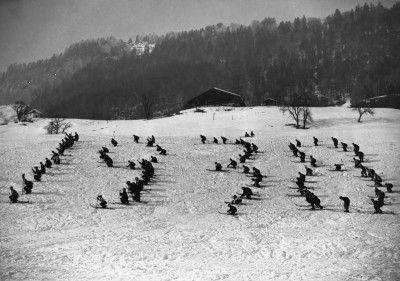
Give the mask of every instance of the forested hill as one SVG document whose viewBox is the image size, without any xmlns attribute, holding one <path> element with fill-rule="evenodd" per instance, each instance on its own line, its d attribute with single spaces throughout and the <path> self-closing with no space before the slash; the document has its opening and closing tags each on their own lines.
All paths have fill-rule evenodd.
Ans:
<svg viewBox="0 0 400 281">
<path fill-rule="evenodd" d="M 0 73 L 0 104 L 9 104 L 21 100 L 28 103 L 37 96 L 50 91 L 60 86 L 61 82 L 70 77 L 85 66 L 91 63 L 95 63 L 110 59 L 118 59 L 130 52 L 125 43 L 112 37 L 105 39 L 86 40 L 72 45 L 66 49 L 64 53 L 58 55 L 54 55 L 49 59 L 41 60 L 27 64 L 16 64 L 10 65 L 5 73 Z"/>
<path fill-rule="evenodd" d="M 329 105 L 341 102 L 346 94 L 350 93 L 354 99 L 387 94 L 391 95 L 399 92 L 400 84 L 400 55 L 398 51 L 400 44 L 400 2 L 390 8 L 386 8 L 379 4 L 358 6 L 353 10 L 344 12 L 337 10 L 324 20 L 316 19 L 297 18 L 292 22 L 277 23 L 273 18 L 267 18 L 260 22 L 255 21 L 249 26 L 226 26 L 219 24 L 198 30 L 168 34 L 158 41 L 153 52 L 138 56 L 132 53 L 117 59 L 90 63 L 69 77 L 62 79 L 56 87 L 41 88 L 32 104 L 49 116 L 59 114 L 69 117 L 100 119 L 127 118 L 139 118 L 144 116 L 145 108 L 157 114 L 164 114 L 182 107 L 187 100 L 212 87 L 218 87 L 241 95 L 249 105 L 259 105 L 265 97 L 270 97 L 282 102 L 291 93 L 308 94 L 310 105 Z"/>
</svg>

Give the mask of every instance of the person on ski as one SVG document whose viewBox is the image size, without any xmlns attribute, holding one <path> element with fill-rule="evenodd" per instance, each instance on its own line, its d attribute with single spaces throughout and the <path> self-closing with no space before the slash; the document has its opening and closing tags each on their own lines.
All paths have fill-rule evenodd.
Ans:
<svg viewBox="0 0 400 281">
<path fill-rule="evenodd" d="M 107 208 L 107 201 L 101 196 L 103 195 L 98 195 L 96 199 L 100 202 L 99 205 L 103 208 Z"/>
<path fill-rule="evenodd" d="M 388 194 L 389 193 L 390 193 L 394 192 L 392 191 L 393 185 L 392 183 L 385 183 L 385 185 L 387 189 Z"/>
<path fill-rule="evenodd" d="M 353 158 L 355 164 L 355 168 L 361 168 L 361 167 L 360 164 L 361 166 L 361 161 L 355 158 Z"/>
<path fill-rule="evenodd" d="M 233 195 L 232 198 L 231 204 L 235 204 L 238 205 L 242 204 L 242 199 L 237 196 L 238 195 Z"/>
<path fill-rule="evenodd" d="M 45 174 L 46 172 L 46 168 L 44 164 L 42 163 L 44 162 L 40 162 L 40 168 L 41 166 L 40 170 L 41 174 Z"/>
<path fill-rule="evenodd" d="M 150 162 L 154 163 L 158 163 L 158 160 L 155 156 L 151 156 L 151 158 Z"/>
<path fill-rule="evenodd" d="M 262 177 L 256 177 L 258 178 L 254 178 L 250 179 L 255 182 L 254 183 L 253 186 L 256 187 L 260 187 L 259 183 L 262 181 Z"/>
<path fill-rule="evenodd" d="M 244 165 L 242 165 L 243 169 L 243 173 L 246 174 L 250 173 L 250 168 L 248 166 Z"/>
<path fill-rule="evenodd" d="M 200 135 L 201 141 L 204 145 L 205 144 L 206 138 L 204 135 Z"/>
<path fill-rule="evenodd" d="M 343 151 L 347 152 L 347 149 L 348 145 L 346 143 L 342 142 L 341 143 L 343 150 Z"/>
<path fill-rule="evenodd" d="M 376 174 L 374 169 L 370 168 L 366 171 L 368 171 L 368 176 L 372 178 L 370 179 L 374 179 L 375 175 Z"/>
<path fill-rule="evenodd" d="M 139 136 L 138 136 L 134 134 L 133 133 L 134 142 L 137 143 L 139 142 Z"/>
<path fill-rule="evenodd" d="M 229 209 L 228 211 L 227 209 L 227 213 L 230 213 L 232 215 L 236 215 L 237 209 L 234 205 L 229 203 L 228 205 Z"/>
<path fill-rule="evenodd" d="M 258 151 L 258 146 L 253 143 L 251 143 L 252 147 L 251 148 L 253 152 L 257 153 Z"/>
<path fill-rule="evenodd" d="M 213 143 L 218 144 L 218 139 L 214 137 L 213 138 Z"/>
<path fill-rule="evenodd" d="M 381 209 L 379 209 L 383 206 L 379 201 L 372 199 L 370 200 L 372 201 L 375 211 L 374 213 L 378 214 L 382 214 L 383 213 Z"/>
<path fill-rule="evenodd" d="M 303 152 L 299 152 L 300 154 L 300 161 L 301 163 L 305 163 L 305 153 Z"/>
<path fill-rule="evenodd" d="M 343 164 L 334 164 L 335 168 L 337 171 L 341 171 L 342 167 Z"/>
<path fill-rule="evenodd" d="M 230 162 L 227 166 L 227 167 L 231 167 L 235 169 L 236 169 L 237 165 L 237 162 L 231 158 L 230 157 Z"/>
<path fill-rule="evenodd" d="M 153 143 L 152 139 L 147 139 L 147 143 L 146 146 L 149 147 L 153 147 L 154 141 Z"/>
<path fill-rule="evenodd" d="M 75 132 L 74 139 L 77 143 L 79 140 L 79 136 L 77 132 Z"/>
<path fill-rule="evenodd" d="M 333 137 L 332 138 L 333 143 L 336 149 L 337 147 L 338 149 L 338 139 Z"/>
<path fill-rule="evenodd" d="M 113 146 L 117 146 L 118 144 L 118 143 L 115 139 L 114 137 L 113 139 L 112 137 L 111 142 Z"/>
<path fill-rule="evenodd" d="M 383 207 L 384 203 L 385 193 L 377 188 L 375 189 L 375 193 L 376 195 L 378 200 L 382 205 Z"/>
<path fill-rule="evenodd" d="M 352 142 L 353 148 L 353 150 L 356 156 L 358 156 L 358 153 L 360 148 L 357 144 L 353 143 Z"/>
<path fill-rule="evenodd" d="M 364 153 L 361 151 L 358 152 L 359 160 L 360 162 L 364 162 Z"/>
<path fill-rule="evenodd" d="M 318 142 L 319 140 L 315 137 L 313 135 L 313 141 L 315 146 L 318 146 Z"/>
<path fill-rule="evenodd" d="M 310 162 L 312 167 L 317 167 L 316 163 L 316 159 L 312 156 L 310 154 Z"/>
<path fill-rule="evenodd" d="M 246 131 L 245 133 L 245 137 L 250 137 L 250 136 Z"/>
<path fill-rule="evenodd" d="M 51 168 L 52 166 L 52 164 L 50 160 L 46 157 L 45 160 L 46 160 L 45 163 L 45 167 L 47 168 Z"/>
<path fill-rule="evenodd" d="M 13 186 L 10 186 L 10 190 L 11 196 L 10 194 L 9 198 L 12 203 L 16 203 L 18 200 L 19 195 L 17 191 L 15 190 L 14 190 Z"/>
<path fill-rule="evenodd" d="M 382 178 L 377 174 L 375 174 L 374 181 L 375 186 L 382 186 Z"/>
<path fill-rule="evenodd" d="M 239 155 L 239 162 L 241 163 L 245 163 L 246 161 L 246 157 L 243 155 L 239 154 L 238 157 Z"/>
<path fill-rule="evenodd" d="M 300 141 L 296 139 L 296 147 L 301 147 L 301 142 Z"/>
<path fill-rule="evenodd" d="M 226 138 L 222 136 L 221 137 L 221 138 L 223 142 L 223 144 L 226 144 L 227 138 Z"/>
<path fill-rule="evenodd" d="M 255 167 L 251 168 L 253 169 L 253 177 L 262 177 L 260 170 Z"/>
<path fill-rule="evenodd" d="M 126 191 L 126 188 L 123 188 L 121 192 L 120 190 L 119 196 L 120 194 L 120 200 L 122 204 L 129 204 L 128 195 Z"/>
<path fill-rule="evenodd" d="M 298 178 L 297 176 L 297 180 L 300 181 L 305 182 L 306 176 L 307 175 L 300 173 L 302 172 L 298 172 L 299 176 Z"/>
<path fill-rule="evenodd" d="M 340 196 L 339 198 L 341 201 L 342 199 L 344 203 L 343 204 L 345 211 L 343 212 L 349 212 L 350 201 L 351 200 L 347 197 Z"/>
<path fill-rule="evenodd" d="M 131 169 L 135 169 L 136 164 L 132 161 L 128 160 L 128 164 L 127 167 L 129 167 Z"/>
<path fill-rule="evenodd" d="M 301 181 L 297 181 L 296 184 L 298 187 L 297 193 L 298 192 L 300 192 L 301 196 L 305 195 L 304 194 L 304 190 L 307 190 L 307 187 L 303 184 L 305 183 Z"/>
<path fill-rule="evenodd" d="M 37 181 L 41 181 L 41 175 L 42 175 L 40 170 L 39 170 L 37 166 L 35 166 L 33 170 L 32 168 L 32 171 L 34 175 L 34 180 Z"/>
<path fill-rule="evenodd" d="M 59 154 L 53 151 L 51 152 L 53 153 L 51 159 L 53 160 L 54 164 L 60 164 L 60 159 Z"/>
<path fill-rule="evenodd" d="M 252 199 L 252 197 L 251 197 L 253 194 L 252 190 L 248 187 L 241 187 L 242 189 L 242 195 L 241 193 L 240 198 L 246 197 L 246 199 Z"/>
<path fill-rule="evenodd" d="M 162 148 L 160 152 L 159 151 L 159 155 L 167 155 L 167 153 L 166 149 Z"/>
<path fill-rule="evenodd" d="M 321 201 L 320 200 L 316 195 L 308 190 L 306 190 L 305 193 L 306 197 L 306 201 L 311 204 L 312 210 L 315 210 L 315 206 L 321 209 L 323 209 L 323 208 L 320 204 Z"/>
<path fill-rule="evenodd" d="M 306 171 L 306 175 L 308 176 L 312 176 L 313 174 L 313 170 L 310 168 L 306 166 L 305 167 Z"/>
<path fill-rule="evenodd" d="M 252 130 L 250 134 L 252 138 L 253 137 L 255 136 L 255 135 Z"/>
<path fill-rule="evenodd" d="M 22 174 L 23 183 L 24 187 L 23 188 L 26 194 L 30 194 L 33 188 L 33 182 L 26 179 L 25 177 L 25 173 Z"/>
<path fill-rule="evenodd" d="M 235 140 L 235 144 L 237 144 L 237 145 L 242 143 L 237 139 Z"/>
<path fill-rule="evenodd" d="M 367 168 L 361 164 L 359 166 L 361 169 L 361 177 L 367 177 Z"/>
<path fill-rule="evenodd" d="M 222 171 L 222 165 L 220 163 L 216 162 L 215 163 L 215 170 L 218 171 Z"/>
</svg>

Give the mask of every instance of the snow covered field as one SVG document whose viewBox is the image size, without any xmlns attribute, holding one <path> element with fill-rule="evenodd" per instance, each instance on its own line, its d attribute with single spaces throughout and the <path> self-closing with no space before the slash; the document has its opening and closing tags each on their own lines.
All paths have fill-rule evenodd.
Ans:
<svg viewBox="0 0 400 281">
<path fill-rule="evenodd" d="M 275 107 L 256 107 L 227 110 L 221 108 L 206 108 L 206 113 L 195 113 L 189 109 L 180 115 L 156 120 L 114 121 L 68 120 L 74 125 L 69 132 L 78 132 L 81 140 L 65 152 L 60 165 L 53 166 L 34 187 L 32 194 L 20 196 L 19 200 L 29 200 L 31 204 L 8 204 L 9 186 L 13 185 L 21 193 L 21 174 L 26 172 L 28 180 L 33 180 L 31 169 L 55 150 L 63 135 L 46 135 L 43 127 L 48 121 L 44 119 L 23 126 L 11 122 L 0 127 L 0 215 L 0 280 L 333 280 L 400 280 L 400 182 L 400 110 L 378 108 L 374 117 L 364 116 L 361 123 L 356 122 L 358 116 L 348 108 L 312 108 L 315 122 L 309 130 L 297 130 L 286 124 L 293 123 Z M 224 136 L 231 142 L 252 130 L 256 133 L 252 140 L 261 151 L 246 164 L 252 167 L 257 167 L 268 176 L 255 191 L 260 193 L 260 200 L 245 200 L 246 204 L 238 207 L 239 217 L 218 214 L 228 209 L 224 202 L 252 181 L 238 169 L 227 172 L 210 172 L 216 160 L 225 166 L 243 150 L 243 146 L 231 144 L 201 144 L 199 134 L 208 138 Z M 96 195 L 101 194 L 110 203 L 119 200 L 119 191 L 141 171 L 124 169 L 128 160 L 148 159 L 157 149 L 145 146 L 145 138 L 155 135 L 156 143 L 167 149 L 167 156 L 156 155 L 160 163 L 156 164 L 154 181 L 141 196 L 145 203 L 126 206 L 109 204 L 112 210 L 93 209 L 89 204 L 96 204 Z M 305 173 L 304 165 L 289 152 L 288 143 L 298 138 L 303 144 L 302 152 L 315 157 L 322 166 L 316 169 L 317 176 L 306 178 L 313 183 L 307 183 L 328 210 L 311 211 L 296 205 L 307 205 L 304 198 L 288 196 L 299 194 L 292 188 L 298 171 Z M 353 165 L 352 141 L 357 143 L 365 154 L 367 167 L 372 167 L 382 175 L 383 181 L 394 183 L 394 193 L 386 193 L 388 204 L 381 209 L 387 214 L 375 215 L 369 196 L 374 196 L 373 182 L 359 177 L 361 171 Z M 105 144 L 110 150 L 116 168 L 109 168 L 100 161 L 97 151 Z M 349 153 L 333 148 L 331 136 L 349 144 Z M 340 196 L 348 196 L 351 200 L 350 213 L 344 213 Z M 332 173 L 333 163 L 346 163 L 347 171 Z M 113 148 L 110 141 L 114 131 L 119 145 Z M 142 143 L 135 144 L 131 134 L 140 135 Z M 313 146 L 312 136 L 320 139 L 320 147 Z"/>
</svg>

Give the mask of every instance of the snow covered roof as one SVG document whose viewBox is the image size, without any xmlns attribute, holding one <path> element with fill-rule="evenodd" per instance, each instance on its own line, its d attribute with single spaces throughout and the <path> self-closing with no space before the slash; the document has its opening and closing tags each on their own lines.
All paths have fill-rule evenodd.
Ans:
<svg viewBox="0 0 400 281">
<path fill-rule="evenodd" d="M 36 113 L 42 115 L 43 115 L 43 113 L 36 109 L 33 109 L 27 113 L 29 114 Z"/>
</svg>

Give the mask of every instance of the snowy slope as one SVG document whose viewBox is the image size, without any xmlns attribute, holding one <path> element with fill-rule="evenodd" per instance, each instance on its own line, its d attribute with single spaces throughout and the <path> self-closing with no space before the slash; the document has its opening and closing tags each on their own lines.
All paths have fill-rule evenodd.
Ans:
<svg viewBox="0 0 400 281">
<path fill-rule="evenodd" d="M 173 117 L 153 120 L 115 121 L 69 120 L 73 125 L 71 131 L 80 133 L 80 141 L 62 157 L 62 164 L 50 169 L 41 182 L 35 183 L 32 195 L 21 195 L 19 200 L 29 200 L 32 204 L 8 204 L 9 185 L 13 185 L 21 192 L 21 174 L 26 173 L 28 179 L 33 180 L 31 168 L 51 155 L 63 135 L 46 135 L 44 130 L 47 120 L 40 120 L 27 126 L 11 123 L 0 127 L 1 172 L 0 177 L 0 280 L 400 280 L 400 220 L 398 215 L 389 214 L 375 215 L 369 197 L 374 195 L 373 182 L 357 177 L 361 172 L 353 166 L 352 142 L 359 144 L 366 157 L 366 165 L 381 173 L 384 182 L 393 182 L 395 193 L 387 193 L 386 201 L 392 203 L 382 208 L 384 212 L 400 213 L 399 175 L 400 167 L 400 110 L 378 109 L 375 117 L 363 116 L 363 123 L 356 123 L 357 115 L 348 108 L 313 108 L 315 124 L 307 130 L 297 130 L 287 124 L 293 123 L 275 107 L 257 107 L 253 108 L 206 108 L 207 113 L 195 113 L 191 109 Z M 243 186 L 253 183 L 238 169 L 229 169 L 227 173 L 210 172 L 216 160 L 226 166 L 231 158 L 237 159 L 244 147 L 232 144 L 201 144 L 199 135 L 203 133 L 208 138 L 224 136 L 231 142 L 252 130 L 256 136 L 250 140 L 257 144 L 261 152 L 246 163 L 251 167 L 257 167 L 269 177 L 262 182 L 263 188 L 252 190 L 260 193 L 260 200 L 245 200 L 246 204 L 238 207 L 240 215 L 236 217 L 218 214 L 227 210 L 225 202 Z M 125 182 L 140 174 L 140 170 L 125 170 L 128 160 L 147 159 L 156 153 L 155 148 L 145 146 L 145 138 L 153 134 L 158 144 L 167 149 L 168 156 L 156 155 L 160 163 L 155 164 L 155 180 L 142 195 L 142 200 L 149 202 L 130 206 L 110 205 L 114 210 L 98 210 L 91 208 L 89 204 L 95 204 L 97 194 L 102 194 L 109 203 L 118 200 L 118 192 L 125 186 Z M 295 205 L 307 205 L 304 198 L 288 196 L 297 195 L 294 181 L 298 171 L 305 172 L 304 166 L 289 152 L 288 143 L 297 139 L 302 140 L 304 153 L 315 157 L 323 166 L 316 169 L 317 176 L 307 178 L 314 183 L 306 183 L 321 200 L 321 204 L 330 210 L 310 211 Z M 109 148 L 116 168 L 108 168 L 100 160 L 97 152 L 104 144 Z M 349 144 L 348 154 L 332 147 L 331 136 Z M 351 213 L 345 214 L 339 196 L 348 196 L 351 200 Z M 330 172 L 333 163 L 345 162 L 348 172 Z M 120 146 L 112 147 L 110 141 L 114 131 Z M 319 138 L 321 146 L 312 146 L 312 136 Z M 133 143 L 132 134 L 140 135 L 140 144 Z"/>
</svg>

